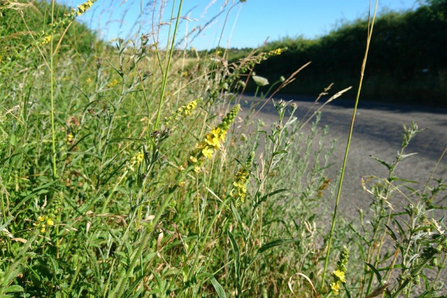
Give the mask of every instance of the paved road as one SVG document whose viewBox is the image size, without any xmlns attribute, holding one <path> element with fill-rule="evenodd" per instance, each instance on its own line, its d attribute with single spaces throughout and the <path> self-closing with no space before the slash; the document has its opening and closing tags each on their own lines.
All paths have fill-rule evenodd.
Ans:
<svg viewBox="0 0 447 298">
<path fill-rule="evenodd" d="M 361 177 L 368 175 L 375 175 L 386 178 L 387 170 L 368 156 L 372 155 L 391 162 L 401 146 L 403 134 L 403 125 L 409 126 L 412 121 L 418 123 L 419 127 L 428 129 L 416 136 L 407 148 L 406 153 L 418 152 L 418 154 L 407 159 L 400 163 L 396 169 L 396 175 L 402 178 L 419 181 L 425 183 L 447 145 L 447 114 L 445 109 L 427 109 L 389 104 L 364 103 L 360 102 L 358 111 L 347 166 L 342 192 L 341 205 L 341 210 L 344 215 L 357 217 L 357 209 L 362 207 L 365 211 L 371 202 L 371 196 L 364 192 L 361 186 Z M 321 125 L 329 125 L 329 137 L 338 139 L 333 158 L 334 164 L 328 173 L 332 181 L 336 181 L 337 173 L 341 167 L 353 109 L 354 101 L 337 99 L 322 111 Z M 313 106 L 313 100 L 302 97 L 282 97 L 278 96 L 277 99 L 294 100 L 298 105 L 298 118 L 303 117 L 307 110 Z M 276 112 L 271 104 L 268 104 L 259 115 L 267 124 L 277 120 Z M 445 156 L 434 177 L 447 179 L 447 156 Z M 251 97 L 243 97 L 243 100 L 251 101 Z M 444 201 L 442 205 L 447 205 Z"/>
</svg>

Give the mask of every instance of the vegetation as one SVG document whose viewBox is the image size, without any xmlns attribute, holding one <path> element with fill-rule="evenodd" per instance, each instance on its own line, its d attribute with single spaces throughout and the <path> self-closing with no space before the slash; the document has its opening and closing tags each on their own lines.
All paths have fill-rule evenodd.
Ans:
<svg viewBox="0 0 447 298">
<path fill-rule="evenodd" d="M 446 56 L 447 33 L 446 0 L 431 0 L 421 4 L 418 9 L 400 12 L 385 12 L 377 18 L 375 27 L 377 33 L 372 41 L 366 80 L 362 93 L 364 98 L 380 101 L 407 103 L 429 106 L 446 107 L 446 73 L 447 67 Z M 287 48 L 284 54 L 268 60 L 255 68 L 256 73 L 273 81 L 284 75 L 291 75 L 298 67 L 312 60 L 312 67 L 307 68 L 297 80 L 282 90 L 282 93 L 310 95 L 319 94 L 323 86 L 333 83 L 337 86 L 356 85 L 364 48 L 368 23 L 368 19 L 358 19 L 357 21 L 343 24 L 328 34 L 316 39 L 295 38 L 287 37 L 277 41 L 270 42 L 263 47 L 263 52 L 279 48 Z M 229 49 L 228 56 L 230 61 L 235 61 L 248 55 L 253 49 Z M 254 91 L 256 85 L 252 84 L 247 90 Z"/>
<path fill-rule="evenodd" d="M 388 177 L 370 177 L 363 182 L 372 199 L 371 211 L 360 213 L 359 223 L 346 222 L 326 207 L 337 190 L 326 175 L 335 143 L 325 147 L 328 128 L 319 128 L 319 112 L 303 120 L 293 116 L 298 107 L 294 102 L 272 101 L 279 118 L 270 126 L 255 121 L 256 105 L 240 107 L 239 95 L 253 76 L 260 88 L 272 88 L 267 79 L 251 75 L 253 69 L 284 55 L 282 50 L 255 52 L 231 64 L 214 53 L 185 68 L 182 61 L 188 54 L 174 48 L 182 1 L 177 2 L 168 50 L 160 51 L 153 35 L 144 35 L 135 43 L 118 40 L 115 48 L 107 47 L 75 19 L 96 3 L 89 0 L 72 12 L 54 3 L 0 0 L 2 38 L 0 77 L 0 297 L 370 297 L 442 297 L 447 249 L 444 220 L 445 208 L 436 204 L 446 196 L 446 183 L 432 176 L 420 184 L 396 177 L 394 168 L 411 156 L 403 151 L 421 130 L 413 123 L 405 130 L 401 149 L 393 162 L 377 161 L 388 169 Z M 275 86 L 287 88 L 299 72 L 277 81 Z M 409 202 L 401 211 L 394 203 L 402 196 Z M 335 229 L 329 230 L 328 215 L 333 215 Z M 337 98 L 347 89 L 331 95 Z"/>
</svg>

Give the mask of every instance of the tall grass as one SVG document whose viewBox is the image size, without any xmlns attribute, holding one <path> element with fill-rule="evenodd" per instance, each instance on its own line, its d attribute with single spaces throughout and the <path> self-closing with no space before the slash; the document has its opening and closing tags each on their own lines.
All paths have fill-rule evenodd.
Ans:
<svg viewBox="0 0 447 298">
<path fill-rule="evenodd" d="M 329 128 L 319 126 L 320 112 L 309 112 L 304 119 L 297 119 L 297 103 L 272 100 L 265 90 L 278 90 L 294 80 L 293 76 L 264 87 L 259 85 L 261 98 L 245 104 L 238 95 L 251 78 L 254 66 L 281 52 L 264 53 L 256 51 L 232 64 L 217 54 L 201 58 L 186 66 L 182 63 L 186 53 L 175 47 L 178 37 L 175 31 L 181 21 L 181 1 L 174 8 L 175 21 L 165 50 L 160 50 L 156 33 L 142 36 L 140 41 L 118 40 L 114 48 L 99 42 L 92 44 L 84 43 L 92 37 L 88 31 L 77 32 L 77 44 L 71 40 L 72 30 L 79 30 L 74 12 L 66 23 L 58 3 L 32 5 L 7 0 L 0 11 L 6 18 L 7 37 L 14 38 L 16 33 L 11 25 L 23 16 L 51 15 L 55 21 L 44 24 L 28 19 L 28 24 L 40 24 L 26 32 L 35 40 L 33 44 L 10 43 L 7 57 L 2 56 L 0 93 L 0 297 L 337 297 L 435 297 L 443 292 L 446 251 L 445 226 L 442 219 L 446 209 L 438 201 L 445 197 L 446 185 L 438 178 L 420 184 L 397 177 L 394 168 L 410 156 L 403 151 L 420 130 L 415 123 L 405 129 L 402 147 L 393 163 L 377 159 L 388 171 L 388 177 L 364 177 L 363 186 L 372 197 L 371 212 L 362 213 L 357 223 L 343 221 L 329 205 L 333 196 L 339 192 L 325 173 L 333 159 L 334 141 L 327 140 Z M 266 125 L 258 116 L 262 101 L 274 109 L 277 121 Z M 401 199 L 408 201 L 406 208 L 400 210 L 395 202 Z M 47 32 L 55 38 L 46 44 Z M 234 7 L 223 2 L 222 9 Z M 89 13 L 82 5 L 78 12 Z M 54 60 L 47 66 L 46 56 Z M 340 96 L 346 89 L 331 96 Z M 334 218 L 331 230 L 329 217 Z M 54 50 L 52 43 L 60 40 Z"/>
</svg>

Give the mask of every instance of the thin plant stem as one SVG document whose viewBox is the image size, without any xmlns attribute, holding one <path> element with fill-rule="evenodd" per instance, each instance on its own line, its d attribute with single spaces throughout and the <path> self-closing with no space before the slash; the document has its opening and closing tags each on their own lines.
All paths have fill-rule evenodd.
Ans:
<svg viewBox="0 0 447 298">
<path fill-rule="evenodd" d="M 51 109 L 50 113 L 51 121 L 52 146 L 52 156 L 53 174 L 53 178 L 57 178 L 56 151 L 55 125 L 54 116 L 54 68 L 53 41 L 54 32 L 51 31 L 50 54 L 50 99 Z M 54 14 L 55 0 L 51 0 L 51 23 L 53 28 L 54 22 Z"/>
<path fill-rule="evenodd" d="M 334 233 L 337 214 L 341 193 L 342 185 L 346 167 L 349 150 L 352 137 L 356 114 L 362 86 L 366 65 L 369 49 L 371 39 L 378 5 L 378 0 L 376 2 L 373 17 L 371 21 L 371 26 L 368 31 L 365 54 L 361 68 L 360 79 L 353 112 L 352 115 L 350 129 L 348 136 L 344 157 L 341 173 L 338 186 L 336 200 L 334 209 L 333 213 L 331 226 L 327 248 L 324 266 L 320 288 L 323 289 L 325 284 L 325 280 L 328 263 L 331 250 L 332 239 Z"/>
<path fill-rule="evenodd" d="M 154 127 L 154 130 L 157 130 L 159 126 L 160 116 L 161 112 L 161 108 L 163 104 L 168 79 L 168 75 L 170 67 L 174 49 L 175 45 L 175 40 L 179 23 L 183 0 L 180 0 L 180 2 L 177 14 L 175 28 L 174 26 L 174 31 L 172 39 L 166 67 L 163 78 L 160 98 L 157 111 L 157 115 Z"/>
</svg>

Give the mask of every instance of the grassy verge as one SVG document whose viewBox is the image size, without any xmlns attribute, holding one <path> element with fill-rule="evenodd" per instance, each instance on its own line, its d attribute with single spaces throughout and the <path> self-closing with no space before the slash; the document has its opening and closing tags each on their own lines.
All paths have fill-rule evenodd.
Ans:
<svg viewBox="0 0 447 298">
<path fill-rule="evenodd" d="M 420 130 L 414 123 L 405 129 L 402 147 L 393 163 L 378 160 L 389 172 L 388 177 L 366 177 L 363 185 L 372 198 L 371 211 L 361 214 L 358 223 L 346 223 L 326 206 L 337 191 L 325 174 L 335 143 L 324 146 L 328 128 L 319 128 L 319 112 L 298 120 L 295 116 L 297 105 L 283 101 L 273 102 L 278 120 L 269 127 L 256 118 L 258 106 L 247 107 L 242 115 L 238 95 L 245 87 L 255 66 L 280 53 L 254 53 L 232 64 L 218 56 L 203 57 L 185 69 L 183 52 L 173 48 L 176 36 L 174 24 L 167 50 L 160 50 L 158 42 L 145 34 L 137 45 L 119 39 L 114 49 L 93 43 L 94 53 L 65 45 L 76 45 L 70 38 L 78 13 L 85 13 L 94 2 L 87 2 L 68 16 L 52 14 L 57 25 L 43 24 L 26 32 L 33 38 L 9 44 L 14 51 L 1 59 L 0 94 L 0 297 L 352 297 L 435 297 L 441 295 L 447 245 L 443 220 L 446 208 L 437 204 L 447 193 L 442 179 L 424 181 L 420 184 L 394 176 L 394 168 L 410 156 L 403 151 Z M 0 11 L 15 19 L 35 13 L 34 7 L 21 7 L 17 10 L 6 4 Z M 273 93 L 291 83 L 298 72 L 267 86 Z M 404 209 L 394 205 L 394 200 L 403 197 L 409 202 Z M 327 215 L 334 217 L 334 228 L 328 231 Z M 173 14 L 179 22 L 181 7 L 175 5 Z M 265 80 L 257 76 L 261 98 Z M 41 14 L 46 15 L 52 9 L 42 4 Z M 50 35 L 37 35 L 39 28 Z M 57 51 L 59 40 L 64 51 Z M 340 96 L 346 89 L 332 96 Z"/>
</svg>

